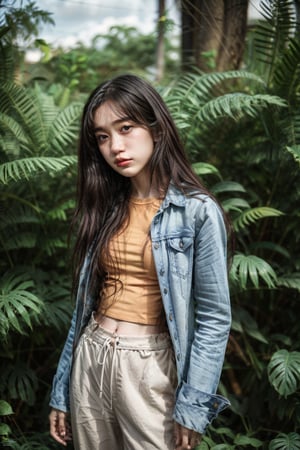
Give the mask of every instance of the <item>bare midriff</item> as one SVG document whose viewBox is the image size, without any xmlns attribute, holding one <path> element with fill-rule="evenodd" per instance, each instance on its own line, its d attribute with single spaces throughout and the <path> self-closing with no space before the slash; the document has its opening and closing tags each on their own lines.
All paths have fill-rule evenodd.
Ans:
<svg viewBox="0 0 300 450">
<path fill-rule="evenodd" d="M 155 325 L 147 325 L 130 322 L 114 319 L 107 316 L 100 315 L 99 313 L 95 313 L 94 317 L 101 327 L 110 332 L 118 335 L 137 336 L 143 336 L 157 334 L 167 331 L 165 324 Z"/>
</svg>

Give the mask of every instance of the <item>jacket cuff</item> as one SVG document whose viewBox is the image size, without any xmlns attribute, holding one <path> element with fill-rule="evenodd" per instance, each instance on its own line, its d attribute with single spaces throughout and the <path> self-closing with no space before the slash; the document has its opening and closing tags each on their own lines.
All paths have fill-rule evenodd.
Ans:
<svg viewBox="0 0 300 450">
<path fill-rule="evenodd" d="M 187 428 L 197 431 L 199 433 L 203 434 L 208 426 L 217 416 L 220 412 L 230 405 L 229 401 L 221 395 L 205 393 L 191 386 L 184 382 L 180 386 L 177 391 L 177 395 L 173 417 L 175 421 Z"/>
<path fill-rule="evenodd" d="M 70 408 L 69 403 L 69 394 L 68 383 L 64 380 L 58 378 L 56 373 L 54 377 L 52 391 L 50 395 L 50 399 L 49 404 L 51 407 L 64 412 L 69 412 Z M 68 372 L 67 375 L 68 377 Z"/>
</svg>

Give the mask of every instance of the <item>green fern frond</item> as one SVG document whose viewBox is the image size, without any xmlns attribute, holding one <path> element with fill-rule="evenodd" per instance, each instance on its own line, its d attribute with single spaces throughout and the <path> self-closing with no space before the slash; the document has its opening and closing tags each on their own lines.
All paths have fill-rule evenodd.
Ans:
<svg viewBox="0 0 300 450">
<path fill-rule="evenodd" d="M 71 199 L 70 199 L 57 207 L 47 212 L 47 217 L 51 220 L 67 221 L 67 216 L 66 211 L 74 210 L 75 206 L 75 200 Z"/>
<path fill-rule="evenodd" d="M 30 231 L 23 231 L 17 230 L 13 233 L 9 228 L 6 232 L 2 232 L 2 242 L 3 248 L 6 252 L 14 250 L 27 249 L 34 249 L 37 243 L 37 238 L 36 234 Z"/>
<path fill-rule="evenodd" d="M 40 173 L 45 172 L 54 174 L 76 163 L 78 159 L 74 156 L 64 156 L 60 157 L 34 157 L 21 159 L 4 163 L 0 165 L 0 183 L 7 184 L 12 181 L 16 181 L 24 179 L 28 180 L 33 177 Z"/>
<path fill-rule="evenodd" d="M 50 256 L 52 256 L 57 250 L 58 249 L 67 248 L 67 241 L 66 239 L 62 239 L 58 237 L 47 237 L 49 238 L 43 240 L 40 244 L 40 250 L 41 250 L 46 254 Z"/>
<path fill-rule="evenodd" d="M 39 217 L 34 213 L 32 208 L 28 205 L 14 203 L 13 207 L 6 210 L 5 213 L 0 214 L 0 230 L 4 230 L 6 228 L 10 228 L 10 230 L 15 226 L 21 224 L 36 224 L 40 223 Z"/>
<path fill-rule="evenodd" d="M 297 111 L 293 111 L 291 119 L 292 127 L 292 139 L 291 141 L 293 145 L 300 145 L 300 116 L 299 107 Z M 300 83 L 299 85 L 299 94 L 300 92 Z"/>
<path fill-rule="evenodd" d="M 265 241 L 261 241 L 257 242 L 253 242 L 248 248 L 252 251 L 262 250 L 266 250 L 272 253 L 277 253 L 285 258 L 289 259 L 291 257 L 290 253 L 287 249 L 280 245 L 273 242 Z"/>
<path fill-rule="evenodd" d="M 5 387 L 5 390 L 9 397 L 13 399 L 20 399 L 30 405 L 33 405 L 35 401 L 35 394 L 38 384 L 36 375 L 34 371 L 23 363 L 19 362 L 14 365 L 9 364 L 2 368 L 1 379 L 1 386 Z"/>
<path fill-rule="evenodd" d="M 49 95 L 49 94 L 44 92 L 37 82 L 32 90 L 38 108 L 41 112 L 43 119 L 45 129 L 49 129 L 56 117 L 59 112 L 59 108 L 55 103 L 53 95 Z"/>
<path fill-rule="evenodd" d="M 295 273 L 285 274 L 279 277 L 278 276 L 277 284 L 278 286 L 285 287 L 290 289 L 294 289 L 300 292 L 300 273 L 296 273 L 298 272 Z"/>
<path fill-rule="evenodd" d="M 256 28 L 255 46 L 259 61 L 263 62 L 264 66 L 264 72 L 266 76 L 268 86 L 271 84 L 276 66 L 276 64 L 280 59 L 289 41 L 292 30 L 295 25 L 295 20 L 294 5 L 292 0 L 272 0 L 270 1 L 261 1 L 261 9 L 264 20 L 259 22 Z"/>
<path fill-rule="evenodd" d="M 12 47 L 10 42 L 5 43 L 5 34 L 9 31 L 9 27 L 1 26 L 0 31 L 0 62 L 1 60 L 0 69 L 0 80 L 5 80 L 12 79 L 14 75 L 14 68 L 15 64 L 13 56 Z"/>
<path fill-rule="evenodd" d="M 0 334 L 5 333 L 12 328 L 19 332 L 20 334 L 24 334 L 26 330 L 24 327 L 24 321 L 28 328 L 32 327 L 31 313 L 39 314 L 42 311 L 43 305 L 42 301 L 34 295 L 31 291 L 33 284 L 32 280 L 28 280 L 25 275 L 6 274 L 2 276 L 0 283 L 0 322 L 5 327 L 0 329 Z"/>
<path fill-rule="evenodd" d="M 256 222 L 258 220 L 268 217 L 277 217 L 282 215 L 284 214 L 280 211 L 276 209 L 268 207 L 258 207 L 242 212 L 238 217 L 233 220 L 233 226 L 235 230 L 235 231 L 239 231 L 241 229 L 246 227 L 252 223 Z"/>
<path fill-rule="evenodd" d="M 232 181 L 222 181 L 218 183 L 217 183 L 211 187 L 211 191 L 214 195 L 219 194 L 226 192 L 240 192 L 245 193 L 246 191 L 245 189 L 240 183 Z"/>
<path fill-rule="evenodd" d="M 259 288 L 259 279 L 261 279 L 266 283 L 269 288 L 276 288 L 277 276 L 275 272 L 271 266 L 264 260 L 254 255 L 235 254 L 234 256 L 231 268 L 230 275 L 232 279 L 235 283 L 238 282 L 242 289 L 247 289 L 248 281 L 250 280 L 253 286 L 257 289 Z"/>
<path fill-rule="evenodd" d="M 232 198 L 224 200 L 221 202 L 224 209 L 227 212 L 233 211 L 238 212 L 240 213 L 244 208 L 249 209 L 250 207 L 249 203 L 245 200 L 241 198 Z"/>
<path fill-rule="evenodd" d="M 300 44 L 298 39 L 294 38 L 289 40 L 289 46 L 284 50 L 278 63 L 275 68 L 274 75 L 274 82 L 276 85 L 276 92 L 288 100 L 290 105 L 300 105 L 300 94 L 299 90 L 300 80 Z"/>
<path fill-rule="evenodd" d="M 300 365 L 300 352 L 294 351 L 290 352 L 284 349 L 282 349 L 274 353 L 268 365 L 268 375 L 270 383 L 279 394 L 285 397 L 294 393 L 298 389 L 300 382 L 300 373 L 299 369 Z"/>
<path fill-rule="evenodd" d="M 79 118 L 82 111 L 82 104 L 78 103 L 73 103 L 60 112 L 55 119 L 52 124 L 49 130 L 49 139 L 51 143 L 52 148 L 59 153 L 63 153 L 62 150 L 66 148 L 68 145 L 73 143 L 76 138 L 79 127 Z"/>
<path fill-rule="evenodd" d="M 234 71 L 207 73 L 200 73 L 192 74 L 188 74 L 180 78 L 175 85 L 165 89 L 162 93 L 162 95 L 174 114 L 179 110 L 183 111 L 192 107 L 197 108 L 216 96 L 217 90 L 217 86 L 228 80 L 237 79 L 248 81 L 252 81 L 261 84 L 265 84 L 264 80 L 256 74 L 250 72 L 239 70 Z"/>
<path fill-rule="evenodd" d="M 10 116 L 6 114 L 4 114 L 0 112 L 0 129 L 4 131 L 8 131 L 19 141 L 23 143 L 27 144 L 28 142 L 27 134 L 25 133 L 23 128 L 19 123 L 19 122 L 14 119 Z"/>
<path fill-rule="evenodd" d="M 246 309 L 241 307 L 235 307 L 232 311 L 232 329 L 240 333 L 244 333 L 263 343 L 269 343 L 265 337 L 259 330 L 258 325 L 256 321 Z"/>
<path fill-rule="evenodd" d="M 10 82 L 0 83 L 0 101 L 2 113 L 8 114 L 12 113 L 17 116 L 28 135 L 33 142 L 35 142 L 37 137 L 37 143 L 44 143 L 39 133 L 43 128 L 43 120 L 41 112 L 38 108 L 34 97 L 29 90 Z"/>
<path fill-rule="evenodd" d="M 246 116 L 255 117 L 264 109 L 271 107 L 286 107 L 287 105 L 286 101 L 280 97 L 260 94 L 256 95 L 250 95 L 239 93 L 230 93 L 209 101 L 199 109 L 197 116 L 198 120 L 206 122 L 214 122 L 222 118 L 230 118 L 237 121 Z"/>
<path fill-rule="evenodd" d="M 193 164 L 193 169 L 196 174 L 201 177 L 205 175 L 208 175 L 212 174 L 217 175 L 220 179 L 221 177 L 221 175 L 219 171 L 214 165 L 207 163 L 202 162 L 198 162 Z"/>
<path fill-rule="evenodd" d="M 57 329 L 59 331 L 67 327 L 70 322 L 72 310 L 72 306 L 70 300 L 62 300 L 61 299 L 54 301 L 45 301 L 45 312 L 42 319 L 44 324 L 49 327 Z"/>
<path fill-rule="evenodd" d="M 287 151 L 292 154 L 296 162 L 300 164 L 300 145 L 296 145 L 292 147 L 287 147 Z"/>
<path fill-rule="evenodd" d="M 300 450 L 300 436 L 297 432 L 292 432 L 287 434 L 283 433 L 279 433 L 276 437 L 276 438 L 271 441 L 269 445 L 269 450 Z"/>
</svg>

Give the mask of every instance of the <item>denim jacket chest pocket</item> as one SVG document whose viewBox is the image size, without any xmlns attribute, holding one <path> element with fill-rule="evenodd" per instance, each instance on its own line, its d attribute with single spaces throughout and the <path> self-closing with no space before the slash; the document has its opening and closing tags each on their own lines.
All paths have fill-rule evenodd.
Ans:
<svg viewBox="0 0 300 450">
<path fill-rule="evenodd" d="M 170 263 L 170 268 L 171 272 L 180 277 L 185 279 L 191 270 L 193 257 L 193 244 L 194 240 L 192 236 L 182 236 L 178 237 L 167 238 L 167 245 Z"/>
</svg>

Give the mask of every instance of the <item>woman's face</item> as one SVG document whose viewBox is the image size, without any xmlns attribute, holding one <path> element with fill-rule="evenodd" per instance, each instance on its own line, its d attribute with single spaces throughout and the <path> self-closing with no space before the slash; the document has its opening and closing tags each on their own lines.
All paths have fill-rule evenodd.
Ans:
<svg viewBox="0 0 300 450">
<path fill-rule="evenodd" d="M 113 104 L 107 101 L 96 110 L 94 117 L 94 130 L 99 150 L 106 162 L 117 172 L 125 177 L 133 179 L 149 177 L 149 161 L 153 153 L 154 147 L 154 141 L 151 132 L 145 126 L 137 124 L 124 115 L 117 114 Z"/>
</svg>

